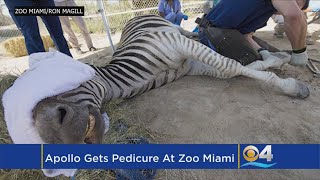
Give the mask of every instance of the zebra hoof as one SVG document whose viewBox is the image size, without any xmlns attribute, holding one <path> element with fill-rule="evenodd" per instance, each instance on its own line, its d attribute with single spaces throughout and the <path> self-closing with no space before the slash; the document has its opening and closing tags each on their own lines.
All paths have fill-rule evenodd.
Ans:
<svg viewBox="0 0 320 180">
<path fill-rule="evenodd" d="M 301 82 L 297 81 L 296 82 L 296 89 L 297 95 L 295 95 L 299 98 L 303 99 L 307 98 L 310 94 L 310 92 L 308 86 Z"/>
</svg>

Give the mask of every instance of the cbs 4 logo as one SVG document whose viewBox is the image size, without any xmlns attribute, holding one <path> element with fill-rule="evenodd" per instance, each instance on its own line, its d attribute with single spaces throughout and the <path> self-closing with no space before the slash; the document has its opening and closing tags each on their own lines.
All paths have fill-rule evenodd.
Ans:
<svg viewBox="0 0 320 180">
<path fill-rule="evenodd" d="M 256 146 L 250 145 L 246 147 L 245 147 L 243 151 L 243 156 L 245 160 L 249 162 L 242 165 L 241 166 L 241 167 L 246 166 L 253 166 L 265 168 L 268 168 L 276 164 L 276 163 L 271 164 L 267 164 L 256 162 L 258 159 L 261 160 L 265 159 L 267 162 L 271 162 L 273 158 L 272 150 L 272 146 L 270 145 L 266 145 L 262 151 L 260 152 L 258 148 Z"/>
</svg>

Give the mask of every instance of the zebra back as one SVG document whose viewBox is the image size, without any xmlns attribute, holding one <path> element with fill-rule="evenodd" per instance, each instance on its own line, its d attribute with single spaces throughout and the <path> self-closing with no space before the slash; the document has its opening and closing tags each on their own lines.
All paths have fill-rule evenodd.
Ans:
<svg viewBox="0 0 320 180">
<path fill-rule="evenodd" d="M 168 32 L 179 33 L 179 30 L 175 27 L 168 21 L 161 17 L 157 15 L 141 15 L 143 16 L 138 16 L 131 19 L 127 22 L 122 32 L 120 42 L 119 42 L 117 50 L 118 50 L 127 45 L 131 41 L 139 36 L 143 35 L 144 33 L 157 32 Z"/>
</svg>

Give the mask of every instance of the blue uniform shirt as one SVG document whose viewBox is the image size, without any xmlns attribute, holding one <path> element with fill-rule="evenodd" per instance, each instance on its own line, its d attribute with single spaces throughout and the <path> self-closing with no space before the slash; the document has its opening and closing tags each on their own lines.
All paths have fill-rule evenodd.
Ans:
<svg viewBox="0 0 320 180">
<path fill-rule="evenodd" d="M 235 29 L 239 30 L 242 34 L 246 34 L 251 32 L 255 32 L 256 30 L 266 26 L 266 23 L 268 20 L 276 11 L 271 2 L 271 0 L 221 0 L 215 7 L 215 8 L 208 13 L 206 19 L 210 21 L 217 27 L 229 29 Z"/>
<path fill-rule="evenodd" d="M 160 0 L 158 6 L 158 11 L 164 13 L 166 15 L 170 14 L 171 12 L 178 13 L 181 9 L 181 5 L 179 0 L 173 0 L 173 4 L 171 7 L 166 0 Z"/>
</svg>

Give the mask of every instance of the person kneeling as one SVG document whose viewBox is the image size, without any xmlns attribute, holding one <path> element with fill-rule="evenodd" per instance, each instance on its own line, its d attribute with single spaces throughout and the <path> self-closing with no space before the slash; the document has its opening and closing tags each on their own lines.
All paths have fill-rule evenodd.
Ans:
<svg viewBox="0 0 320 180">
<path fill-rule="evenodd" d="M 249 64 L 258 59 L 264 59 L 262 55 L 268 53 L 266 49 L 262 48 L 254 39 L 253 34 L 259 29 L 267 25 L 268 19 L 274 14 L 281 14 L 284 18 L 284 29 L 290 42 L 292 49 L 291 58 L 289 64 L 296 66 L 304 66 L 307 64 L 308 58 L 306 42 L 307 22 L 303 11 L 309 6 L 309 0 L 292 0 L 288 1 L 266 0 L 248 0 L 242 1 L 226 0 L 222 0 L 202 19 L 198 18 L 196 22 L 199 24 L 199 36 L 200 42 L 215 50 L 219 53 L 227 57 L 237 60 L 242 64 L 245 65 Z M 271 55 L 273 59 L 277 60 L 277 57 Z"/>
<path fill-rule="evenodd" d="M 187 20 L 188 18 L 188 16 L 182 13 L 181 10 L 181 5 L 179 0 L 160 0 L 159 2 L 158 9 L 160 16 L 173 23 L 180 26 L 182 19 Z"/>
</svg>

